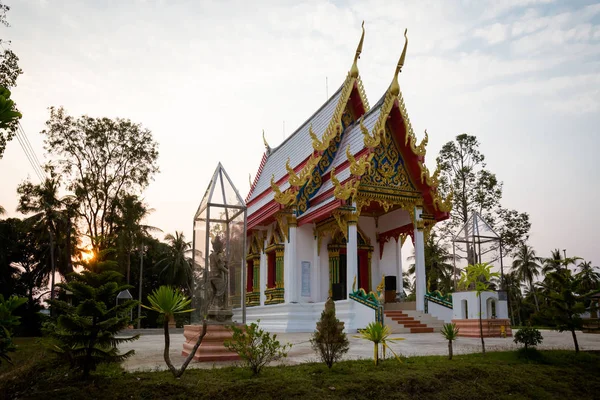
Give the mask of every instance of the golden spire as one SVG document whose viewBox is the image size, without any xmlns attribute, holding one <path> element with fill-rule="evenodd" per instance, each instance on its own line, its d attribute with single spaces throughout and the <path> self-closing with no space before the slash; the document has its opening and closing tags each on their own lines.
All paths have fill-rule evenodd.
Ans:
<svg viewBox="0 0 600 400">
<path fill-rule="evenodd" d="M 403 67 L 406 55 L 408 41 L 407 34 L 407 29 L 405 29 L 404 38 L 405 36 L 405 44 L 401 55 L 397 65 L 392 83 L 389 90 L 394 96 L 398 95 L 400 90 L 398 80 L 398 75 L 401 71 L 402 67 Z"/>
<path fill-rule="evenodd" d="M 269 145 L 266 140 L 265 135 L 264 129 L 263 128 L 262 135 L 263 141 L 265 148 L 268 151 L 266 152 L 270 152 L 271 149 Z"/>
<path fill-rule="evenodd" d="M 350 76 L 354 78 L 358 78 L 358 69 L 357 62 L 360 57 L 362 50 L 364 39 L 365 32 L 364 27 L 364 21 L 363 21 L 361 26 L 362 30 L 362 33 L 361 38 L 358 45 L 354 59 L 350 72 Z"/>
</svg>

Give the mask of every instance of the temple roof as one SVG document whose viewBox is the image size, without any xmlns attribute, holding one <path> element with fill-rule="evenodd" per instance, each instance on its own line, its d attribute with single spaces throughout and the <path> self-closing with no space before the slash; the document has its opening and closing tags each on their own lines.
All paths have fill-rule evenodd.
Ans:
<svg viewBox="0 0 600 400">
<path fill-rule="evenodd" d="M 297 171 L 301 165 L 313 152 L 312 139 L 309 133 L 309 129 L 312 124 L 312 130 L 318 135 L 322 135 L 329 125 L 338 106 L 344 85 L 342 85 L 315 113 L 277 147 L 266 152 L 266 159 L 264 165 L 260 174 L 256 176 L 252 190 L 247 199 L 247 203 L 251 203 L 266 190 L 270 190 L 266 197 L 273 200 L 273 193 L 270 189 L 270 182 L 272 175 L 277 183 L 287 176 L 287 171 L 285 167 L 288 157 L 290 161 L 289 165 Z M 287 189 L 289 185 L 286 180 L 281 186 L 281 190 Z M 265 203 L 261 197 L 261 203 Z"/>
</svg>

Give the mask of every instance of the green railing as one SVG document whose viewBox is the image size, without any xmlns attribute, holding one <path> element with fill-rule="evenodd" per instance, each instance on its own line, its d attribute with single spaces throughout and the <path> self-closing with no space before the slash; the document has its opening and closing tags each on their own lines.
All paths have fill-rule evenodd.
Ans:
<svg viewBox="0 0 600 400">
<path fill-rule="evenodd" d="M 426 293 L 425 298 L 425 304 L 426 308 L 428 307 L 428 302 L 430 301 L 439 305 L 452 309 L 453 305 L 452 295 L 451 293 L 444 295 L 440 291 L 436 290 L 436 291 Z M 425 312 L 429 311 L 426 309 Z"/>
<path fill-rule="evenodd" d="M 372 292 L 368 293 L 362 288 L 350 293 L 349 298 L 362 304 L 374 310 L 375 312 L 376 322 L 380 322 L 383 326 L 384 322 L 383 305 L 380 303 L 376 293 Z"/>
</svg>

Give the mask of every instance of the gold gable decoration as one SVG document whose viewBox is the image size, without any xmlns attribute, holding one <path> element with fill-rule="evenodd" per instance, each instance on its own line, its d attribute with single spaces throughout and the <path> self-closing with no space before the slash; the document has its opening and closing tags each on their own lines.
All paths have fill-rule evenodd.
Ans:
<svg viewBox="0 0 600 400">
<path fill-rule="evenodd" d="M 274 193 L 274 197 L 275 201 L 284 206 L 289 206 L 295 204 L 296 198 L 296 192 L 292 191 L 291 188 L 282 193 L 280 189 L 275 182 L 275 178 L 272 174 L 271 183 L 271 187 Z"/>
<path fill-rule="evenodd" d="M 336 168 L 332 167 L 331 172 L 331 179 L 334 189 L 333 193 L 336 198 L 345 201 L 356 196 L 360 182 L 360 180 L 349 179 L 346 183 L 342 185 L 337 178 L 335 174 L 335 169 Z"/>
<path fill-rule="evenodd" d="M 349 166 L 351 174 L 355 176 L 360 177 L 365 173 L 367 169 L 370 169 L 371 164 L 370 164 L 373 157 L 372 153 L 366 155 L 358 160 L 356 160 L 354 156 L 350 151 L 350 145 L 348 145 L 346 149 L 346 155 L 349 161 Z"/>
<path fill-rule="evenodd" d="M 311 179 L 311 175 L 314 168 L 318 163 L 321 157 L 312 154 L 309 158 L 304 166 L 297 175 L 294 170 L 290 165 L 290 159 L 287 160 L 286 165 L 286 169 L 288 173 L 288 181 L 291 186 L 301 187 L 305 184 Z"/>
</svg>

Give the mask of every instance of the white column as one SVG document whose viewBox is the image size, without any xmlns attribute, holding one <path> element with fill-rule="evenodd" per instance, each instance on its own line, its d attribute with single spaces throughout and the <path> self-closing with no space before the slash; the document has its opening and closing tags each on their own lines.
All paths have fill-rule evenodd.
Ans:
<svg viewBox="0 0 600 400">
<path fill-rule="evenodd" d="M 295 215 L 288 217 L 288 225 L 289 229 L 288 236 L 288 242 L 285 247 L 284 266 L 284 298 L 286 303 L 298 302 L 298 286 L 300 283 L 298 277 L 296 250 L 297 222 Z"/>
<path fill-rule="evenodd" d="M 422 209 L 415 207 L 414 235 L 415 241 L 415 252 L 416 274 L 416 307 L 417 311 L 424 311 L 424 296 L 426 293 L 426 282 L 425 269 L 424 248 L 423 221 L 421 217 Z"/>
<path fill-rule="evenodd" d="M 402 293 L 403 289 L 403 273 L 402 250 L 402 241 L 400 235 L 396 240 L 396 256 L 397 278 L 397 293 Z"/>
<path fill-rule="evenodd" d="M 356 214 L 352 212 L 348 219 L 347 255 L 347 278 L 346 287 L 347 297 L 349 300 L 349 295 L 352 291 L 352 287 L 355 277 L 358 281 L 358 258 L 357 235 L 357 226 L 358 218 Z M 357 280 L 357 288 L 359 284 Z"/>
</svg>

